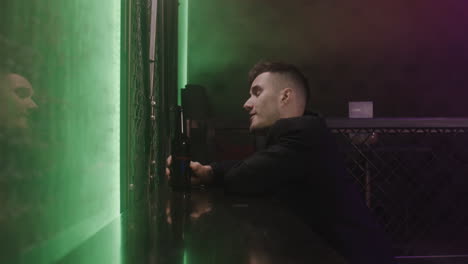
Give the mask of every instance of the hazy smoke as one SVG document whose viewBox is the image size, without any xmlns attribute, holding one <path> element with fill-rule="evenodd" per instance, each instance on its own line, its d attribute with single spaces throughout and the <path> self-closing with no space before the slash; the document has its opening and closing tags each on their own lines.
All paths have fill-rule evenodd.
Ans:
<svg viewBox="0 0 468 264">
<path fill-rule="evenodd" d="M 468 22 L 463 13 L 467 4 L 461 1 L 409 1 L 404 0 L 370 1 L 292 0 L 288 1 L 270 0 L 248 0 L 226 1 L 203 0 L 191 3 L 189 22 L 189 81 L 207 86 L 215 111 L 221 115 L 243 117 L 241 106 L 247 94 L 246 73 L 253 64 L 261 59 L 282 60 L 298 64 L 308 76 L 312 85 L 312 107 L 328 115 L 347 116 L 347 102 L 353 100 L 374 100 L 375 114 L 382 116 L 460 116 L 468 114 L 468 110 L 463 109 L 464 102 L 459 92 L 467 90 L 468 78 L 465 73 L 468 67 L 467 37 L 464 31 Z"/>
</svg>

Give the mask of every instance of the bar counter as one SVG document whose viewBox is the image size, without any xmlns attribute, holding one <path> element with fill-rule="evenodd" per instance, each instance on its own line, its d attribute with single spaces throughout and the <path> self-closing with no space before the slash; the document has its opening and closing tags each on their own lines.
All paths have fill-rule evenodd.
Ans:
<svg viewBox="0 0 468 264">
<path fill-rule="evenodd" d="M 152 263 L 172 263 L 235 264 L 316 263 L 339 264 L 347 263 L 330 248 L 307 226 L 284 208 L 275 199 L 266 197 L 251 197 L 227 195 L 222 191 L 217 189 L 196 190 L 186 193 L 169 190 L 165 204 L 161 203 L 163 217 L 153 217 L 152 226 L 158 229 L 153 231 L 155 247 L 159 252 L 153 252 Z M 165 221 L 157 223 L 155 219 L 163 219 Z"/>
</svg>

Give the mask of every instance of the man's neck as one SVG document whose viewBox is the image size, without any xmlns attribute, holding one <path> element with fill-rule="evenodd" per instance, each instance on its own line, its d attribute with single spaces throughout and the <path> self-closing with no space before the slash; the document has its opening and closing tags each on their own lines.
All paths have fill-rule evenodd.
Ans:
<svg viewBox="0 0 468 264">
<path fill-rule="evenodd" d="M 304 110 L 298 110 L 299 109 L 295 110 L 285 111 L 282 113 L 280 113 L 280 119 L 291 118 L 299 117 L 304 115 Z"/>
</svg>

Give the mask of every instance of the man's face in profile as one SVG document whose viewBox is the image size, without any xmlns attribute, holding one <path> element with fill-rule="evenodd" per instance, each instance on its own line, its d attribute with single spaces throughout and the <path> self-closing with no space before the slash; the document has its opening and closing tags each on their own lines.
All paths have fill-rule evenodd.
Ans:
<svg viewBox="0 0 468 264">
<path fill-rule="evenodd" d="M 33 93 L 33 88 L 29 81 L 20 75 L 12 73 L 0 76 L 0 127 L 15 128 L 29 128 L 29 115 L 31 111 L 37 107 L 36 103 L 32 100 Z"/>
<path fill-rule="evenodd" d="M 279 90 L 275 85 L 275 73 L 265 72 L 256 77 L 252 83 L 250 89 L 250 98 L 245 102 L 244 107 L 249 113 L 250 117 L 250 131 L 260 130 L 272 126 L 280 117 L 280 94 Z"/>
</svg>

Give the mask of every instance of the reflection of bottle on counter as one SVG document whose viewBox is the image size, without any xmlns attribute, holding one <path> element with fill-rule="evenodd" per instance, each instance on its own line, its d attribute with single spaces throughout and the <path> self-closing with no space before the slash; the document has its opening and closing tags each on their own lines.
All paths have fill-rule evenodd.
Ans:
<svg viewBox="0 0 468 264">
<path fill-rule="evenodd" d="M 190 224 L 191 178 L 191 167 L 190 169 L 191 154 L 188 130 L 184 116 L 183 110 L 179 105 L 174 109 L 175 125 L 175 129 L 172 140 L 172 158 L 170 180 L 170 185 L 172 189 L 170 197 L 168 210 L 165 211 L 169 213 L 172 234 L 171 245 L 171 252 L 170 254 L 173 259 L 169 263 L 181 263 L 185 258 L 188 237 Z"/>
<path fill-rule="evenodd" d="M 189 192 L 184 192 L 172 191 L 170 198 L 170 210 L 169 210 L 171 221 L 171 226 L 174 246 L 179 247 L 184 247 L 185 242 L 188 231 L 189 231 L 190 219 L 189 217 L 191 208 L 190 203 L 191 198 Z"/>
<path fill-rule="evenodd" d="M 171 174 L 171 178 L 170 183 L 173 190 L 178 191 L 189 191 L 191 184 L 191 174 L 190 163 L 191 159 L 190 150 L 190 144 L 189 139 L 187 135 L 187 130 L 186 123 L 184 118 L 183 109 L 178 105 L 175 112 L 176 122 L 176 128 L 172 142 L 172 155 Z"/>
</svg>

